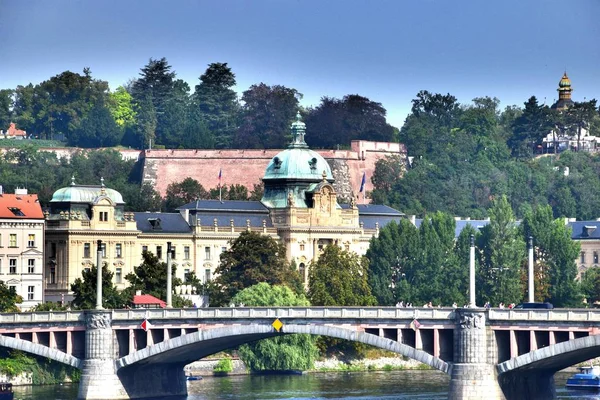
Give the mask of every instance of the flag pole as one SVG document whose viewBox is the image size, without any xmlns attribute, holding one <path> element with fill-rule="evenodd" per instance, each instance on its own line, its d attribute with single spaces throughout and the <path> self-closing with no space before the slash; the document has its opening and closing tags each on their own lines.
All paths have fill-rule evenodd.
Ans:
<svg viewBox="0 0 600 400">
<path fill-rule="evenodd" d="M 222 169 L 220 169 L 219 174 L 219 202 L 222 202 L 222 185 L 221 183 Z"/>
</svg>

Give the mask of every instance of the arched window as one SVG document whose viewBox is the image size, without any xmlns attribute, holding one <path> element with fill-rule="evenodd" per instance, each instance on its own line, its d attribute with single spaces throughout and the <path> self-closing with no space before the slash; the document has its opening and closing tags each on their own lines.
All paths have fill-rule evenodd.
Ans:
<svg viewBox="0 0 600 400">
<path fill-rule="evenodd" d="M 306 281 L 306 268 L 304 263 L 300 263 L 299 268 L 299 272 L 301 279 L 302 283 L 305 283 Z"/>
</svg>

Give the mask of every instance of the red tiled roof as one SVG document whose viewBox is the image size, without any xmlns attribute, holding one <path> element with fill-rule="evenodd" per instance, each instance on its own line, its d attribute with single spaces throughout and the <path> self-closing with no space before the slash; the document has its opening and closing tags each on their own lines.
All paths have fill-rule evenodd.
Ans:
<svg viewBox="0 0 600 400">
<path fill-rule="evenodd" d="M 0 218 L 31 219 L 43 219 L 44 217 L 37 195 L 37 194 L 18 195 L 12 194 L 0 194 Z"/>
<path fill-rule="evenodd" d="M 145 294 L 141 294 L 143 295 L 134 295 L 133 302 L 134 305 L 145 305 L 158 304 L 161 308 L 165 308 L 167 303 L 151 295 Z"/>
</svg>

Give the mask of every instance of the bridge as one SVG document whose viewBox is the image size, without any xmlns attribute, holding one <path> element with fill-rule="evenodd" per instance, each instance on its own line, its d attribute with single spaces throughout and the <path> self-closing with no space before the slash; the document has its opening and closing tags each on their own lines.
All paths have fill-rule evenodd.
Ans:
<svg viewBox="0 0 600 400">
<path fill-rule="evenodd" d="M 328 336 L 369 344 L 419 361 L 450 376 L 449 398 L 462 400 L 481 399 L 550 399 L 554 397 L 553 375 L 558 370 L 600 355 L 600 311 L 581 309 L 527 310 L 461 308 L 322 307 L 260 307 L 248 308 L 98 310 L 0 314 L 0 345 L 41 356 L 81 369 L 82 373 L 79 389 L 78 399 L 123 399 L 187 395 L 184 366 L 201 358 L 241 344 L 279 335 L 302 333 Z M 272 325 L 276 318 L 283 323 L 279 332 Z M 149 330 L 141 329 L 141 322 L 149 321 Z"/>
</svg>

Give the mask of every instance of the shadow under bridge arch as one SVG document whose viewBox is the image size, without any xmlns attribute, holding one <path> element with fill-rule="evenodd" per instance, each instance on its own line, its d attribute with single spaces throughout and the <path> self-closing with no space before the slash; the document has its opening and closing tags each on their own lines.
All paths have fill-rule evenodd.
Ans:
<svg viewBox="0 0 600 400">
<path fill-rule="evenodd" d="M 17 350 L 43 357 L 80 369 L 82 368 L 82 360 L 59 350 L 51 348 L 46 346 L 21 339 L 13 338 L 14 337 L 0 335 L 0 346 Z"/>
<path fill-rule="evenodd" d="M 387 350 L 413 359 L 445 373 L 450 373 L 450 364 L 425 352 L 395 341 L 371 334 L 333 326 L 285 324 L 281 332 L 277 332 L 269 325 L 239 325 L 203 330 L 173 338 L 140 350 L 116 360 L 116 370 L 130 366 L 137 366 L 155 364 L 174 364 L 185 365 L 205 357 L 236 346 L 266 338 L 289 334 L 306 334 L 328 336 L 363 343 Z"/>
</svg>

